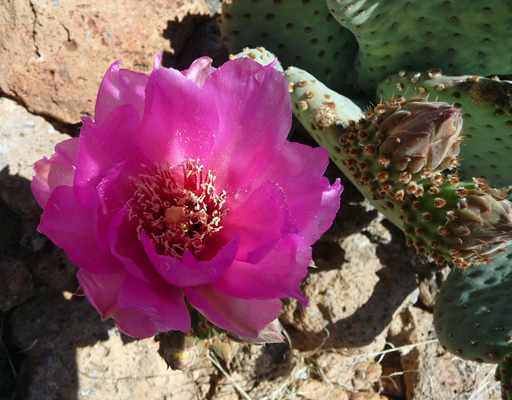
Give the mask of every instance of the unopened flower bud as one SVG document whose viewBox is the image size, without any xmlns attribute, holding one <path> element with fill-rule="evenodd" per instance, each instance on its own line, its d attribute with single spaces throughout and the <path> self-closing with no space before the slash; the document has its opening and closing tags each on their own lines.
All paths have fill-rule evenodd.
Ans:
<svg viewBox="0 0 512 400">
<path fill-rule="evenodd" d="M 461 255 L 471 261 L 484 262 L 491 259 L 504 250 L 505 246 L 509 245 L 512 240 L 512 204 L 506 199 L 501 191 L 495 189 L 485 188 L 485 190 L 475 188 L 470 190 L 458 209 L 454 210 L 453 217 L 447 226 L 451 233 L 448 239 L 452 242 L 454 248 L 461 252 Z"/>
<path fill-rule="evenodd" d="M 241 345 L 240 343 L 236 341 L 229 335 L 225 333 L 221 333 L 214 337 L 210 338 L 209 343 L 210 348 L 214 351 L 216 355 L 226 362 L 226 364 L 230 364 L 233 359 L 236 355 Z"/>
<path fill-rule="evenodd" d="M 208 350 L 204 339 L 201 339 L 191 332 L 185 333 L 178 331 L 170 331 L 165 333 L 160 333 L 155 336 L 155 341 L 159 342 L 159 348 L 158 352 L 171 369 L 176 370 L 187 371 L 206 358 Z"/>
<path fill-rule="evenodd" d="M 386 104 L 386 111 L 378 124 L 380 141 L 380 152 L 391 159 L 398 170 L 406 170 L 414 174 L 426 168 L 432 171 L 440 171 L 451 167 L 456 159 L 460 150 L 462 119 L 460 111 L 446 103 L 438 102 L 429 102 L 424 98 L 414 98 L 409 101 L 392 101 Z"/>
</svg>

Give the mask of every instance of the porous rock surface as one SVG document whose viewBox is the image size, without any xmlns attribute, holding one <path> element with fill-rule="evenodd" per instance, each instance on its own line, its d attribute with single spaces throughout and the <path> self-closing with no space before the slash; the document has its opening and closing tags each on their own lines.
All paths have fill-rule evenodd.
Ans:
<svg viewBox="0 0 512 400">
<path fill-rule="evenodd" d="M 122 60 L 122 67 L 147 73 L 151 71 L 154 57 L 161 52 L 174 53 L 172 39 L 164 33 L 174 22 L 181 21 L 188 15 L 209 15 L 209 10 L 204 0 L 153 0 L 149 1 L 131 0 L 104 1 L 66 0 L 37 1 L 29 0 L 1 0 L 0 8 L 0 90 L 8 95 L 21 100 L 31 112 L 47 115 L 67 123 L 78 123 L 83 114 L 92 114 L 99 83 L 109 65 L 116 60 Z"/>
</svg>

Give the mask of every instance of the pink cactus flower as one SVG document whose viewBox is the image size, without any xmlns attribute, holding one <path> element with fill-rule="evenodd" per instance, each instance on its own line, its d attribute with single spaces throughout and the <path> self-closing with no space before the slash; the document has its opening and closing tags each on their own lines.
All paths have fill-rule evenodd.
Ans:
<svg viewBox="0 0 512 400">
<path fill-rule="evenodd" d="M 85 116 L 79 138 L 72 138 L 57 145 L 53 157 L 36 162 L 32 190 L 43 211 L 38 229 L 64 250 L 79 269 L 77 275 L 81 290 L 103 318 L 113 318 L 121 331 L 134 337 L 143 338 L 171 330 L 189 331 L 192 326 L 188 306 L 194 308 L 219 327 L 244 337 L 253 337 L 279 316 L 282 298 L 294 298 L 307 305 L 299 287 L 311 259 L 311 246 L 331 224 L 339 207 L 339 198 L 342 188 L 339 181 L 331 186 L 323 174 L 328 162 L 326 150 L 286 141 L 292 116 L 287 83 L 281 73 L 270 66 L 264 67 L 249 59 L 232 60 L 215 70 L 207 57 L 198 59 L 185 71 L 157 67 L 161 59 L 157 57 L 151 75 L 120 69 L 118 61 L 109 68 L 100 86 L 95 109 L 95 120 Z"/>
</svg>

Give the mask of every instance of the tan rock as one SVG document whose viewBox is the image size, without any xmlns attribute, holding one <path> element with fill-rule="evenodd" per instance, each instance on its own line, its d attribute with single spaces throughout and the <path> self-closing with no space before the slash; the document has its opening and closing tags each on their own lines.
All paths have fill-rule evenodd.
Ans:
<svg viewBox="0 0 512 400">
<path fill-rule="evenodd" d="M 34 291 L 32 277 L 30 273 L 22 261 L 11 258 L 0 260 L 0 312 L 5 313 L 15 306 L 20 304 L 31 296 Z"/>
<path fill-rule="evenodd" d="M 0 53 L 0 90 L 24 102 L 31 112 L 47 115 L 67 123 L 77 123 L 83 114 L 93 114 L 95 99 L 101 79 L 109 65 L 116 60 L 122 60 L 122 67 L 144 72 L 151 72 L 154 56 L 162 52 L 173 52 L 171 43 L 163 35 L 169 22 L 180 20 L 188 14 L 209 14 L 205 0 L 154 0 L 142 2 L 138 0 L 125 0 L 102 2 L 92 2 L 84 0 L 65 0 L 39 1 L 21 0 L 13 1 L 1 0 L 0 5 Z"/>
<path fill-rule="evenodd" d="M 207 377 L 209 372 L 207 366 L 199 367 L 202 372 L 202 379 L 194 380 L 192 375 L 188 375 L 180 371 L 171 371 L 157 353 L 158 346 L 152 339 L 138 340 L 128 343 L 124 343 L 119 332 L 115 327 L 108 330 L 109 340 L 84 348 L 77 348 L 76 359 L 78 367 L 78 394 L 80 398 L 90 400 L 117 399 L 192 400 L 197 398 L 198 393 L 203 392 L 198 387 L 202 384 L 209 388 Z"/>
<path fill-rule="evenodd" d="M 349 400 L 388 400 L 388 398 L 387 397 L 374 392 L 367 392 L 364 391 L 356 393 L 351 393 L 349 397 Z"/>
<path fill-rule="evenodd" d="M 23 216 L 35 217 L 39 215 L 41 211 L 32 195 L 29 184 L 34 174 L 32 165 L 44 156 L 49 157 L 53 154 L 55 145 L 61 141 L 69 138 L 69 136 L 56 131 L 53 126 L 42 117 L 31 114 L 23 107 L 12 100 L 0 97 L 0 194 L 3 201 L 14 211 Z M 0 57 L 0 63 L 2 63 L 2 57 Z"/>
<path fill-rule="evenodd" d="M 308 400 L 349 400 L 347 392 L 339 388 L 334 387 L 325 383 L 315 380 L 311 380 L 304 383 L 300 388 L 299 393 L 303 399 Z"/>
<path fill-rule="evenodd" d="M 436 339 L 432 327 L 432 314 L 416 307 L 412 307 L 404 312 L 410 315 L 406 318 L 408 322 L 404 327 L 408 337 L 407 342 L 418 344 L 407 353 L 402 355 L 401 362 L 404 373 L 407 400 L 464 398 L 468 392 L 473 394 L 475 399 L 499 400 L 501 396 L 499 386 L 495 381 L 493 375 L 495 366 L 475 363 L 462 360 L 443 349 L 441 345 L 437 342 L 426 344 L 432 339 Z"/>
<path fill-rule="evenodd" d="M 350 356 L 346 356 L 342 354 L 325 352 L 318 355 L 316 362 L 316 367 L 323 379 L 333 386 L 341 387 L 352 392 L 355 392 L 372 390 L 376 383 L 380 381 L 382 370 L 381 365 L 376 362 L 370 357 Z"/>
<path fill-rule="evenodd" d="M 350 348 L 346 353 L 361 354 L 379 351 L 384 348 L 387 326 L 391 323 L 393 316 L 399 314 L 403 308 L 415 303 L 418 296 L 416 278 L 410 267 L 398 261 L 399 265 L 393 266 L 396 261 L 390 261 L 388 265 L 384 265 L 376 253 L 377 244 L 370 241 L 367 236 L 357 233 L 347 237 L 340 242 L 345 261 L 339 268 L 335 265 L 333 269 L 326 270 L 325 265 L 318 271 L 313 270 L 304 281 L 303 292 L 309 300 L 309 306 L 305 309 L 293 301 L 286 304 L 281 321 L 296 328 L 291 333 L 296 348 L 312 350 L 321 346 L 325 348 Z"/>
<path fill-rule="evenodd" d="M 177 371 L 168 370 L 166 364 L 157 353 L 158 344 L 151 339 L 136 340 L 120 334 L 111 321 L 102 322 L 96 311 L 88 304 L 86 299 L 74 296 L 65 291 L 60 294 L 55 292 L 40 296 L 19 306 L 11 313 L 8 321 L 14 336 L 14 345 L 26 354 L 25 369 L 29 372 L 19 384 L 23 391 L 19 393 L 21 399 L 80 399 L 87 400 L 120 399 L 191 400 L 204 397 L 210 386 L 210 375 L 214 368 L 210 366 L 200 366 L 188 374 Z"/>
</svg>

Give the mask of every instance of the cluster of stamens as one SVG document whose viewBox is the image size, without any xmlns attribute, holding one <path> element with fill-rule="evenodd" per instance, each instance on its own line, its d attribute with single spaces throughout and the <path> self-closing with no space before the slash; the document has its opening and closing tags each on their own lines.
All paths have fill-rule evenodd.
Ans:
<svg viewBox="0 0 512 400">
<path fill-rule="evenodd" d="M 132 182 L 135 189 L 134 197 L 127 203 L 130 207 L 129 214 L 129 219 L 138 222 L 137 233 L 140 239 L 143 231 L 150 238 L 154 245 L 158 254 L 169 255 L 180 259 L 187 250 L 198 256 L 205 247 L 204 241 L 222 229 L 221 222 L 228 210 L 223 208 L 226 195 L 225 191 L 218 192 L 214 186 L 215 178 L 210 171 L 206 171 L 198 160 L 187 160 L 177 167 L 156 164 L 151 168 L 146 168 L 148 174 L 140 175 L 139 180 Z"/>
</svg>

